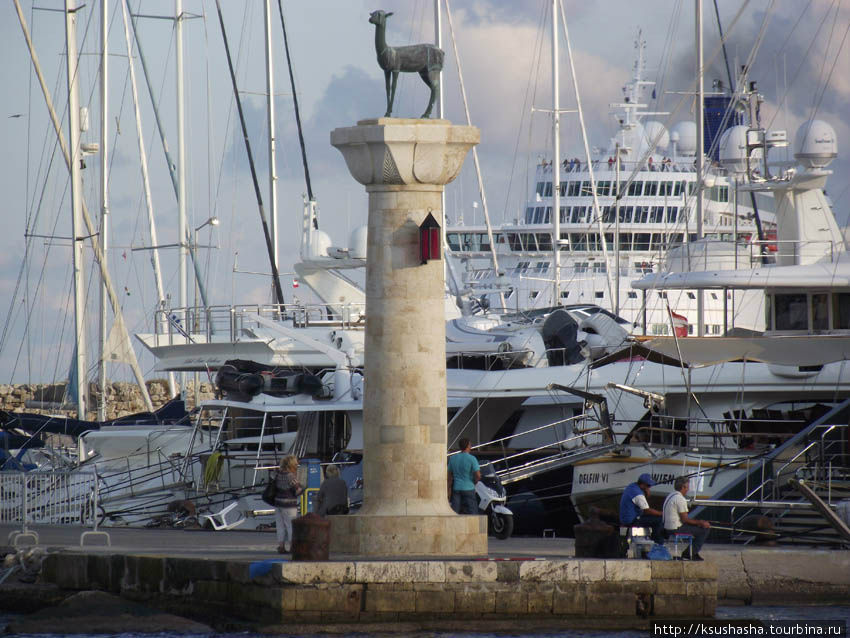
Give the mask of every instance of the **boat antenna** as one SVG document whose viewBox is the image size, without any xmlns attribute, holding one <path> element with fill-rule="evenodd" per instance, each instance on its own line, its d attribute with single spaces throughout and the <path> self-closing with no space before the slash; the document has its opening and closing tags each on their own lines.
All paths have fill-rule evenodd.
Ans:
<svg viewBox="0 0 850 638">
<path fill-rule="evenodd" d="M 284 299 L 277 266 L 274 256 L 274 250 L 267 220 L 248 134 L 230 51 L 221 9 L 220 0 L 216 0 L 216 5 L 233 89 L 247 154 L 264 235 L 272 273 L 274 295 L 276 304 L 284 304 Z"/>
<path fill-rule="evenodd" d="M 279 11 L 284 40 L 284 45 L 287 59 L 288 69 L 293 98 L 295 115 L 301 152 L 308 197 L 310 201 L 315 201 L 315 199 L 312 188 L 304 138 L 301 119 L 290 54 L 283 10 L 281 0 L 278 0 Z M 317 215 L 313 214 L 313 223 L 314 229 L 318 229 L 318 222 Z"/>
<path fill-rule="evenodd" d="M 733 94 L 737 92 L 737 86 L 733 80 L 726 47 L 726 39 L 724 36 L 717 0 L 714 0 L 715 13 L 722 49 L 729 87 Z M 749 194 L 755 222 L 757 237 L 760 243 L 760 248 L 763 254 L 764 248 L 764 243 L 765 238 L 761 221 L 756 197 L 754 192 L 750 190 Z M 754 127 L 754 122 L 749 124 Z M 762 257 L 763 262 L 767 261 Z"/>
</svg>

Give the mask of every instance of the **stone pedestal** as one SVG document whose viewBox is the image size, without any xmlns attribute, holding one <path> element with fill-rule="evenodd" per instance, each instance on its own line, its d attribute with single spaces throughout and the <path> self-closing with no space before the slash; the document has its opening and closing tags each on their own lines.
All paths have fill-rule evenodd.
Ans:
<svg viewBox="0 0 850 638">
<path fill-rule="evenodd" d="M 481 554 L 487 552 L 486 517 L 454 515 L 447 502 L 447 447 L 445 351 L 444 261 L 420 262 L 419 226 L 430 212 L 441 221 L 441 195 L 444 186 L 458 175 L 468 150 L 480 141 L 477 127 L 455 126 L 445 120 L 382 119 L 361 121 L 355 126 L 333 130 L 330 142 L 342 153 L 353 177 L 366 187 L 369 197 L 366 309 L 364 423 L 364 505 L 357 515 L 332 518 L 331 550 L 366 555 L 458 555 Z"/>
</svg>

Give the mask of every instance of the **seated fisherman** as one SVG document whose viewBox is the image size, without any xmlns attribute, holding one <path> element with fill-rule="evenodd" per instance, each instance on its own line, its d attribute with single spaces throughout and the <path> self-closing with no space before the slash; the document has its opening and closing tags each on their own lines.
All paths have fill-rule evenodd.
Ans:
<svg viewBox="0 0 850 638">
<path fill-rule="evenodd" d="M 652 531 L 651 538 L 657 543 L 663 542 L 662 529 L 662 512 L 649 507 L 648 500 L 650 488 L 657 484 L 648 473 L 644 473 L 639 476 L 637 481 L 627 486 L 623 493 L 620 503 L 620 525 L 634 527 L 650 527 Z"/>
<path fill-rule="evenodd" d="M 663 506 L 663 519 L 665 531 L 669 537 L 678 532 L 693 535 L 693 555 L 686 549 L 682 554 L 682 558 L 687 560 L 702 561 L 699 551 L 704 543 L 709 533 L 710 523 L 706 521 L 691 519 L 688 515 L 688 507 L 685 497 L 689 488 L 689 479 L 685 477 L 677 477 L 674 482 L 674 491 L 666 497 Z"/>
</svg>

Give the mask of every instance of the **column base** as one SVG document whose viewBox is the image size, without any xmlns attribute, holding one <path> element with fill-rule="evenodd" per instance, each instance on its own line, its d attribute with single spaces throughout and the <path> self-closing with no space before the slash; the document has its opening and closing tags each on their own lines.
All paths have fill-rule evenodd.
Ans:
<svg viewBox="0 0 850 638">
<path fill-rule="evenodd" d="M 486 516 L 470 515 L 427 516 L 372 516 L 349 515 L 328 517 L 331 523 L 330 552 L 367 556 L 463 556 L 486 555 L 488 550 L 487 529 L 487 520 Z"/>
</svg>

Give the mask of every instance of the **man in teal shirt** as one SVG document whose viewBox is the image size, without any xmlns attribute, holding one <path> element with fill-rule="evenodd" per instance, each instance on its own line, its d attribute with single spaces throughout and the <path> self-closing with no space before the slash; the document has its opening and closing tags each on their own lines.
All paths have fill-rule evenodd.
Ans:
<svg viewBox="0 0 850 638">
<path fill-rule="evenodd" d="M 478 509 L 475 494 L 475 485 L 480 479 L 480 467 L 478 461 L 470 452 L 470 440 L 466 438 L 460 438 L 458 445 L 460 452 L 451 456 L 448 462 L 448 483 L 450 487 L 450 500 L 452 509 L 459 514 L 476 514 Z"/>
</svg>

